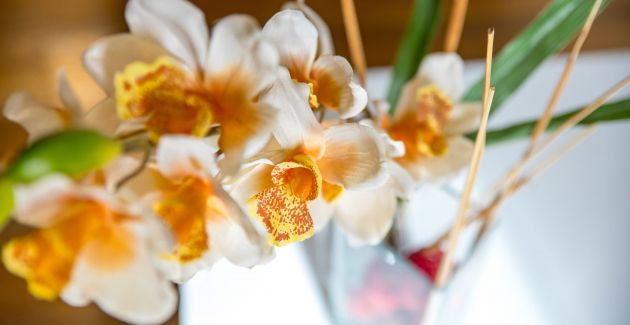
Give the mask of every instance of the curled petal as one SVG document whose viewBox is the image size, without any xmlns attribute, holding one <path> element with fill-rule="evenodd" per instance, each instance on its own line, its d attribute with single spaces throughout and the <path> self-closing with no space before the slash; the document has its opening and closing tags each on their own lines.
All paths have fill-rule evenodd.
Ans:
<svg viewBox="0 0 630 325">
<path fill-rule="evenodd" d="M 352 78 L 353 73 L 350 65 L 346 59 L 340 56 L 325 55 L 317 59 L 314 64 L 311 73 L 311 77 L 314 82 L 314 92 L 319 102 L 323 104 L 328 108 L 338 111 L 343 119 L 352 117 L 359 113 L 367 105 L 367 94 L 363 88 L 353 83 Z"/>
<path fill-rule="evenodd" d="M 445 126 L 444 134 L 447 136 L 455 136 L 465 134 L 473 131 L 478 128 L 481 120 L 482 109 L 481 103 L 463 103 L 455 104 L 453 108 L 451 117 Z"/>
<path fill-rule="evenodd" d="M 206 176 L 211 176 L 217 174 L 217 168 L 214 160 L 214 156 L 217 150 L 200 139 L 192 137 L 171 135 L 161 137 L 156 151 L 156 160 L 160 173 L 167 177 L 177 177 L 201 175 Z"/>
<path fill-rule="evenodd" d="M 85 52 L 83 58 L 84 65 L 89 73 L 107 94 L 113 95 L 115 90 L 114 85 L 114 80 L 116 73 L 123 71 L 128 64 L 138 61 L 143 62 L 152 62 L 159 57 L 167 54 L 166 50 L 157 43 L 151 39 L 129 34 L 119 34 L 102 38 L 93 44 Z"/>
<path fill-rule="evenodd" d="M 280 63 L 289 69 L 292 78 L 302 81 L 307 80 L 317 52 L 318 34 L 314 25 L 306 18 L 302 12 L 295 10 L 283 10 L 276 14 L 267 22 L 263 28 L 264 35 L 270 39 L 276 46 L 278 50 L 280 58 Z"/>
<path fill-rule="evenodd" d="M 280 69 L 278 78 L 270 90 L 266 92 L 261 101 L 277 107 L 278 112 L 275 124 L 273 128 L 273 133 L 280 146 L 285 149 L 293 149 L 299 146 L 304 145 L 308 150 L 317 151 L 323 146 L 323 130 L 311 110 L 308 101 L 310 91 L 308 86 L 304 84 L 292 81 L 286 69 Z"/>
<path fill-rule="evenodd" d="M 279 61 L 278 54 L 272 43 L 262 38 L 260 27 L 255 19 L 251 16 L 234 14 L 223 18 L 214 26 L 210 43 L 206 69 L 206 78 L 211 78 L 216 74 L 220 75 L 236 68 L 246 71 L 247 78 L 255 80 L 247 89 L 249 98 L 256 96 L 260 91 L 269 87 L 275 78 L 275 71 Z M 228 79 L 237 86 L 241 79 Z M 226 84 L 226 88 L 231 86 Z"/>
<path fill-rule="evenodd" d="M 336 205 L 336 210 L 335 221 L 348 235 L 353 241 L 364 244 L 374 245 L 382 241 L 388 232 L 392 225 L 397 205 L 396 192 L 391 181 L 380 186 L 368 189 L 358 190 L 350 190 L 345 192 Z"/>
<path fill-rule="evenodd" d="M 389 174 L 391 178 L 392 185 L 395 190 L 396 195 L 402 199 L 409 200 L 415 191 L 416 185 L 412 175 L 407 172 L 404 168 L 397 163 L 391 160 L 386 162 L 386 167 Z"/>
<path fill-rule="evenodd" d="M 456 53 L 432 53 L 425 57 L 419 70 L 418 75 L 427 79 L 439 88 L 453 101 L 457 101 L 462 97 L 464 90 L 464 83 L 463 74 L 464 64 L 462 59 Z"/>
<path fill-rule="evenodd" d="M 132 0 L 126 6 L 125 17 L 132 34 L 151 38 L 155 40 L 171 53 L 183 62 L 192 71 L 202 71 L 207 55 L 209 35 L 204 15 L 200 10 L 188 1 L 176 0 Z"/>
<path fill-rule="evenodd" d="M 308 6 L 302 1 L 295 2 L 288 2 L 283 5 L 282 9 L 289 9 L 300 10 L 311 22 L 316 27 L 318 34 L 319 38 L 318 47 L 318 56 L 329 54 L 334 54 L 335 51 L 330 30 L 325 22 L 313 9 Z"/>
<path fill-rule="evenodd" d="M 5 104 L 3 112 L 6 118 L 19 124 L 28 132 L 28 142 L 30 143 L 46 135 L 66 127 L 69 123 L 69 116 L 67 111 L 43 105 L 34 99 L 29 93 L 23 92 L 19 92 L 11 95 Z"/>
<path fill-rule="evenodd" d="M 325 132 L 326 148 L 324 155 L 318 163 L 321 169 L 324 179 L 330 183 L 339 184 L 348 189 L 373 185 L 385 180 L 382 165 L 384 161 L 384 149 L 381 144 L 378 134 L 370 127 L 357 124 L 343 124 L 328 128 Z"/>
</svg>

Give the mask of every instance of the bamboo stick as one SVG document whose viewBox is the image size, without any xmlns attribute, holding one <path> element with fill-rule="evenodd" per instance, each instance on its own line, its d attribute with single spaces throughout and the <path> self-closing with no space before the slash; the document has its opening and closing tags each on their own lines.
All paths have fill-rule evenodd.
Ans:
<svg viewBox="0 0 630 325">
<path fill-rule="evenodd" d="M 483 102 L 483 112 L 480 126 L 476 137 L 474 150 L 466 182 L 464 191 L 461 198 L 457 216 L 449 235 L 448 247 L 440 264 L 435 284 L 437 288 L 443 287 L 453 270 L 454 258 L 460 234 L 465 225 L 465 219 L 472 191 L 478 171 L 480 162 L 484 152 L 486 131 L 488 118 L 494 92 L 494 88 L 490 87 L 494 33 L 494 29 L 489 29 L 488 34 L 486 61 L 485 84 Z"/>
<path fill-rule="evenodd" d="M 467 10 L 468 0 L 454 0 L 446 35 L 444 48 L 446 52 L 456 52 L 458 48 L 460 41 Z"/>
<path fill-rule="evenodd" d="M 360 30 L 357 17 L 355 5 L 353 0 L 341 0 L 341 4 L 345 29 L 348 41 L 348 44 L 354 68 L 356 71 L 360 83 L 364 88 L 366 85 L 366 78 L 367 68 L 364 51 Z"/>
</svg>

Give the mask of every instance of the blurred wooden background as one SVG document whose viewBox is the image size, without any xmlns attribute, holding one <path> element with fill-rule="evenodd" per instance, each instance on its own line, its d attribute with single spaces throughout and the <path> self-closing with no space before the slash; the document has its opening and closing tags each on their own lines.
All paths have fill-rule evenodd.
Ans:
<svg viewBox="0 0 630 325">
<path fill-rule="evenodd" d="M 81 67 L 81 52 L 92 42 L 106 34 L 125 31 L 124 12 L 125 0 L 88 1 L 84 0 L 62 0 L 52 1 L 30 0 L 2 0 L 0 5 L 0 100 L 3 104 L 10 93 L 19 90 L 29 90 L 40 100 L 58 105 L 54 75 L 59 67 L 65 68 L 85 107 L 89 107 L 102 98 L 102 93 Z M 499 49 L 525 26 L 549 0 L 471 0 L 459 53 L 465 58 L 478 58 L 483 56 L 485 49 L 485 30 L 493 25 L 496 30 L 495 48 Z M 118 324 L 93 306 L 77 309 L 68 307 L 59 302 L 55 303 L 39 302 L 29 296 L 23 281 L 8 274 L 4 268 L 0 266 L 0 324 Z M 391 64 L 411 7 L 411 0 L 355 0 L 365 45 L 367 59 L 369 66 L 382 66 Z M 611 5 L 596 21 L 584 48 L 589 50 L 630 47 L 630 0 L 613 0 Z M 245 13 L 253 15 L 263 23 L 283 4 L 284 0 L 232 0 L 228 1 L 192 0 L 206 12 L 208 23 L 230 13 Z M 338 0 L 306 0 L 310 5 L 319 12 L 329 25 L 334 35 L 337 53 L 347 55 L 343 25 Z M 26 229 L 12 224 L 0 236 L 0 244 Z M 3 143 L 11 142 L 6 136 L 8 130 L 13 127 L 0 118 L 0 151 Z M 442 44 L 441 31 L 435 41 L 434 49 L 439 50 Z M 450 1 L 445 1 L 447 15 Z M 170 323 L 177 324 L 176 317 Z"/>
</svg>

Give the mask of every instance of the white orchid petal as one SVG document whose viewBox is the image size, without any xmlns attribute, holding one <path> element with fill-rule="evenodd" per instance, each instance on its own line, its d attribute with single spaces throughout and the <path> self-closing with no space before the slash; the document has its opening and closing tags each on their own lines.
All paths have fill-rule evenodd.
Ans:
<svg viewBox="0 0 630 325">
<path fill-rule="evenodd" d="M 80 103 L 76 95 L 72 89 L 70 85 L 68 80 L 67 75 L 64 70 L 59 70 L 57 73 L 57 79 L 59 90 L 59 96 L 61 101 L 68 112 L 71 116 L 72 121 L 76 124 L 80 119 L 83 113 Z"/>
<path fill-rule="evenodd" d="M 365 90 L 352 82 L 353 71 L 351 66 L 347 60 L 340 56 L 325 55 L 318 58 L 313 65 L 311 73 L 311 77 L 316 85 L 316 93 L 319 102 L 328 108 L 338 111 L 341 118 L 346 119 L 354 116 L 364 109 L 367 103 L 367 94 Z"/>
<path fill-rule="evenodd" d="M 308 6 L 303 2 L 299 1 L 295 2 L 288 2 L 283 5 L 282 9 L 289 9 L 300 10 L 313 24 L 316 28 L 318 33 L 319 38 L 318 47 L 318 55 L 333 54 L 335 51 L 330 30 L 328 26 L 322 18 L 313 9 Z"/>
<path fill-rule="evenodd" d="M 425 179 L 432 182 L 443 182 L 455 176 L 459 172 L 469 165 L 471 160 L 474 147 L 474 143 L 465 137 L 452 137 L 448 139 L 448 151 L 444 156 L 432 158 L 422 161 L 423 167 L 426 174 Z"/>
<path fill-rule="evenodd" d="M 66 127 L 68 122 L 62 115 L 62 111 L 49 106 L 41 104 L 32 97 L 30 93 L 24 92 L 18 92 L 12 94 L 6 101 L 3 112 L 6 118 L 21 125 L 28 132 L 28 142 L 30 143 L 42 137 Z"/>
<path fill-rule="evenodd" d="M 106 98 L 106 99 L 98 103 L 83 116 L 83 124 L 88 127 L 109 136 L 114 136 L 121 123 L 116 111 L 116 101 L 112 98 Z"/>
<path fill-rule="evenodd" d="M 391 228 L 396 210 L 397 202 L 395 190 L 391 182 L 387 182 L 381 186 L 369 189 L 361 190 L 349 190 L 345 192 L 336 204 L 336 214 L 334 218 L 335 222 L 355 241 L 364 244 L 373 245 L 381 242 Z"/>
<path fill-rule="evenodd" d="M 200 175 L 211 176 L 217 174 L 217 169 L 214 157 L 216 150 L 211 147 L 198 138 L 180 135 L 169 135 L 161 137 L 156 150 L 156 160 L 158 168 L 161 174 L 167 177 L 180 177 L 190 175 Z"/>
<path fill-rule="evenodd" d="M 15 212 L 14 217 L 18 222 L 35 227 L 45 227 L 50 225 L 55 222 L 55 218 L 60 207 L 60 199 L 75 191 L 73 182 L 69 177 L 59 174 L 54 174 L 45 177 L 33 183 L 16 185 L 14 188 Z"/>
<path fill-rule="evenodd" d="M 231 196 L 218 185 L 217 185 L 214 192 L 222 201 L 225 205 L 229 218 L 228 220 L 222 220 L 218 222 L 210 222 L 208 229 L 212 246 L 219 250 L 223 256 L 224 256 L 234 264 L 246 267 L 252 267 L 258 264 L 264 263 L 270 259 L 273 255 L 273 248 L 267 244 L 266 235 L 264 231 L 259 232 L 255 227 L 249 217 Z"/>
<path fill-rule="evenodd" d="M 408 173 L 406 169 L 405 169 L 397 163 L 390 160 L 386 162 L 386 167 L 389 174 L 391 178 L 392 184 L 396 192 L 395 192 L 397 196 L 403 199 L 410 199 L 414 192 L 416 187 L 416 182 L 411 174 Z"/>
<path fill-rule="evenodd" d="M 318 163 L 324 179 L 329 182 L 341 185 L 348 189 L 364 186 L 373 186 L 384 181 L 386 175 L 382 167 L 385 151 L 377 133 L 370 127 L 354 123 L 349 123 L 330 127 L 325 130 L 325 154 Z"/>
<path fill-rule="evenodd" d="M 477 102 L 472 103 L 458 103 L 454 105 L 451 117 L 445 126 L 444 134 L 447 136 L 455 136 L 464 134 L 476 130 L 479 126 L 481 121 L 482 107 L 481 103 Z"/>
<path fill-rule="evenodd" d="M 125 17 L 129 28 L 133 34 L 151 38 L 155 40 L 176 57 L 183 61 L 191 71 L 202 71 L 207 55 L 209 34 L 204 14 L 190 2 L 181 0 L 132 0 L 126 6 Z"/>
<path fill-rule="evenodd" d="M 432 53 L 425 57 L 417 74 L 428 79 L 443 91 L 445 95 L 449 97 L 453 101 L 458 101 L 462 96 L 465 89 L 463 74 L 464 64 L 462 59 L 456 53 Z"/>
<path fill-rule="evenodd" d="M 317 51 L 318 35 L 317 30 L 310 21 L 306 18 L 302 12 L 295 10 L 283 10 L 276 14 L 267 22 L 263 28 L 263 32 L 276 46 L 279 52 L 280 60 L 281 64 L 289 68 L 292 73 L 300 73 L 302 76 L 292 76 L 296 78 L 307 77 L 310 73 L 311 67 L 315 59 Z"/>
<path fill-rule="evenodd" d="M 220 162 L 221 171 L 226 175 L 231 176 L 238 172 L 245 159 L 252 157 L 268 143 L 272 135 L 272 130 L 275 117 L 278 113 L 274 106 L 263 103 L 258 103 L 249 105 L 242 105 L 236 109 L 231 119 L 222 120 L 221 131 L 218 142 L 219 146 L 223 152 L 224 157 Z"/>
<path fill-rule="evenodd" d="M 419 76 L 415 76 L 405 84 L 401 93 L 398 103 L 397 102 L 395 113 L 393 119 L 394 121 L 398 121 L 404 118 L 407 118 L 409 113 L 415 112 L 417 108 L 417 92 L 420 88 L 429 84 L 430 82 L 429 80 L 423 77 Z"/>
<path fill-rule="evenodd" d="M 271 88 L 264 96 L 261 100 L 277 108 L 278 112 L 273 130 L 273 134 L 282 148 L 291 149 L 303 144 L 307 146 L 321 146 L 323 140 L 322 131 L 322 127 L 316 119 L 308 103 L 309 93 L 309 87 L 305 84 L 293 82 L 287 70 L 283 68 L 279 70 L 279 77 Z"/>
<path fill-rule="evenodd" d="M 245 70 L 244 74 L 255 81 L 255 86 L 250 91 L 251 97 L 257 95 L 260 91 L 269 87 L 275 78 L 274 74 L 279 61 L 278 54 L 272 43 L 262 38 L 260 26 L 252 16 L 236 14 L 223 18 L 214 26 L 210 42 L 206 67 L 206 78 L 211 78 L 216 74 L 235 74 L 230 70 L 237 69 Z"/>
<path fill-rule="evenodd" d="M 310 214 L 313 221 L 315 232 L 318 232 L 324 229 L 329 223 L 335 212 L 334 205 L 325 201 L 320 195 L 318 198 L 312 201 L 308 202 L 308 209 Z"/>
<path fill-rule="evenodd" d="M 159 57 L 163 55 L 168 55 L 167 51 L 152 39 L 124 33 L 105 37 L 92 44 L 84 54 L 83 59 L 84 65 L 88 72 L 107 94 L 113 95 L 115 90 L 115 85 L 114 80 L 116 73 L 124 70 L 125 66 L 133 62 L 139 61 L 144 62 L 152 62 Z"/>
<path fill-rule="evenodd" d="M 136 324 L 154 324 L 164 322 L 170 318 L 177 308 L 177 295 L 173 287 L 158 271 L 154 266 L 148 251 L 141 243 L 137 243 L 136 254 L 131 262 L 122 268 L 110 270 L 103 270 L 92 265 L 87 256 L 94 253 L 88 245 L 76 261 L 70 281 L 61 295 L 63 300 L 72 305 L 83 305 L 92 300 L 105 312 L 121 320 Z M 91 246 L 98 245 L 97 241 Z"/>
</svg>

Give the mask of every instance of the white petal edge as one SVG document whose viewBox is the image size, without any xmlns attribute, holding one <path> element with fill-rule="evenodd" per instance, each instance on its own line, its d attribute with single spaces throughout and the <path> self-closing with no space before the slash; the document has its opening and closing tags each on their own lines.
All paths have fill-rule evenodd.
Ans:
<svg viewBox="0 0 630 325">
<path fill-rule="evenodd" d="M 448 138 L 448 150 L 445 156 L 428 159 L 422 162 L 424 171 L 423 179 L 435 183 L 441 183 L 447 181 L 455 176 L 469 165 L 471 161 L 474 148 L 474 143 L 468 139 L 460 136 Z"/>
<path fill-rule="evenodd" d="M 345 192 L 336 204 L 336 213 L 334 219 L 335 223 L 339 225 L 354 243 L 369 245 L 374 245 L 381 242 L 388 232 L 392 225 L 397 205 L 396 192 L 391 182 L 388 182 L 378 187 L 362 190 L 349 190 Z"/>
<path fill-rule="evenodd" d="M 94 79 L 108 95 L 113 95 L 115 91 L 115 85 L 114 81 L 116 73 L 124 70 L 125 66 L 133 62 L 152 62 L 159 57 L 165 55 L 169 55 L 167 51 L 152 39 L 126 33 L 103 37 L 91 45 L 84 53 L 83 58 L 83 62 L 86 69 Z"/>
<path fill-rule="evenodd" d="M 14 188 L 15 212 L 14 217 L 17 221 L 23 224 L 35 227 L 46 227 L 51 225 L 55 222 L 55 218 L 60 208 L 60 202 L 62 198 L 76 191 L 74 183 L 69 177 L 59 174 L 55 174 L 44 177 L 34 183 L 17 185 Z"/>
<path fill-rule="evenodd" d="M 176 57 L 183 61 L 191 71 L 203 71 L 204 66 L 207 55 L 209 34 L 204 14 L 195 6 L 186 0 L 131 0 L 127 5 L 125 12 L 125 17 L 132 34 L 151 38 L 155 40 Z"/>
<path fill-rule="evenodd" d="M 294 82 L 285 68 L 279 68 L 278 73 L 279 77 L 270 89 L 261 100 L 277 108 L 278 112 L 275 124 L 273 128 L 273 133 L 280 146 L 285 149 L 292 149 L 303 144 L 307 147 L 321 147 L 323 144 L 323 131 L 321 126 L 315 117 L 308 103 L 309 91 L 309 87 L 305 84 Z"/>
<path fill-rule="evenodd" d="M 21 125 L 25 129 L 28 134 L 28 142 L 31 143 L 49 134 L 62 129 L 66 127 L 67 123 L 62 116 L 61 112 L 52 107 L 40 103 L 32 97 L 31 93 L 23 92 L 17 92 L 10 95 L 5 104 L 3 112 L 6 118 Z"/>
<path fill-rule="evenodd" d="M 454 105 L 451 117 L 445 126 L 444 132 L 446 136 L 455 136 L 465 134 L 475 130 L 480 126 L 482 111 L 482 104 L 479 102 L 475 102 L 471 103 L 457 103 Z"/>
<path fill-rule="evenodd" d="M 111 136 L 115 135 L 122 122 L 119 118 L 116 111 L 116 101 L 112 98 L 106 98 L 97 104 L 84 114 L 82 122 L 85 126 L 98 131 L 106 135 Z"/>
<path fill-rule="evenodd" d="M 76 126 L 79 122 L 83 113 L 79 100 L 75 93 L 72 89 L 66 74 L 65 70 L 61 69 L 62 70 L 58 70 L 57 75 L 58 90 L 60 99 L 65 108 L 68 112 L 73 122 Z"/>
<path fill-rule="evenodd" d="M 323 157 L 318 162 L 324 180 L 341 185 L 348 189 L 355 189 L 381 185 L 386 179 L 386 175 L 383 165 L 385 158 L 385 150 L 376 131 L 371 127 L 354 123 L 348 123 L 329 127 L 324 133 L 326 142 L 325 146 L 326 150 Z"/>
<path fill-rule="evenodd" d="M 318 54 L 319 56 L 327 54 L 334 54 L 335 52 L 334 46 L 331 33 L 329 27 L 317 12 L 311 8 L 303 2 L 298 1 L 296 2 L 288 2 L 283 5 L 282 9 L 289 9 L 300 10 L 313 24 L 317 30 L 319 38 L 318 47 Z"/>
<path fill-rule="evenodd" d="M 84 254 L 89 254 L 89 247 L 78 257 L 69 283 L 61 294 L 63 300 L 71 305 L 78 306 L 86 305 L 89 301 L 93 301 L 105 312 L 121 320 L 136 324 L 155 324 L 164 322 L 173 315 L 177 307 L 177 294 L 172 285 L 155 268 L 149 252 L 139 241 L 136 245 L 136 258 L 124 268 L 119 270 L 100 270 L 90 265 Z"/>
<path fill-rule="evenodd" d="M 216 175 L 218 171 L 214 158 L 217 148 L 212 148 L 201 139 L 188 136 L 170 135 L 161 137 L 156 150 L 156 163 L 161 174 L 167 177 L 180 177 L 190 175 L 204 176 L 207 177 Z"/>
<path fill-rule="evenodd" d="M 317 53 L 318 35 L 317 30 L 313 24 L 306 18 L 302 12 L 288 9 L 279 12 L 269 19 L 263 28 L 263 34 L 274 43 L 279 53 L 280 59 L 280 63 L 303 74 L 304 76 L 308 76 Z"/>
<path fill-rule="evenodd" d="M 425 57 L 417 74 L 428 79 L 439 88 L 453 101 L 458 101 L 463 95 L 465 85 L 463 76 L 464 64 L 460 56 L 454 53 L 432 53 Z"/>
<path fill-rule="evenodd" d="M 250 97 L 256 96 L 262 90 L 268 88 L 275 78 L 275 72 L 279 62 L 278 54 L 273 44 L 262 37 L 262 33 L 258 22 L 251 16 L 239 14 L 234 14 L 219 20 L 213 29 L 210 41 L 207 60 L 205 69 L 206 79 L 211 79 L 213 75 L 224 73 L 235 74 L 231 69 L 240 69 L 244 75 L 255 79 L 255 86 L 250 91 Z"/>
</svg>

